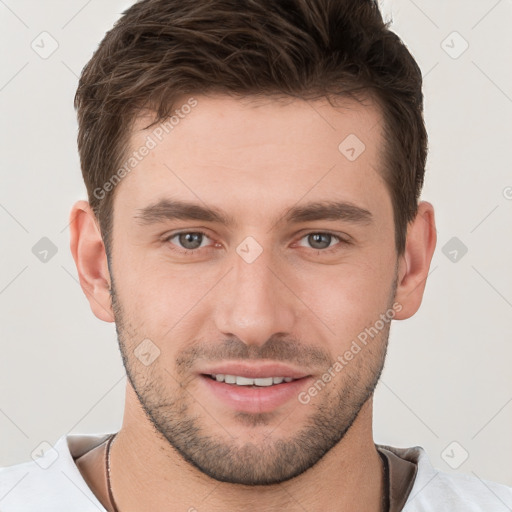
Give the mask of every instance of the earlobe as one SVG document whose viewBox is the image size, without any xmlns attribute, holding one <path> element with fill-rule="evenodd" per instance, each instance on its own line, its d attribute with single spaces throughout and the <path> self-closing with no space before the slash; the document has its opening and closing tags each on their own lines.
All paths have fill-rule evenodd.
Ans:
<svg viewBox="0 0 512 512">
<path fill-rule="evenodd" d="M 114 318 L 111 301 L 110 290 L 111 283 L 106 253 L 101 234 L 95 215 L 88 202 L 83 200 L 75 203 L 72 208 L 70 215 L 70 249 L 78 272 L 80 284 L 90 304 L 92 310 L 96 317 L 107 322 L 113 322 Z"/>
<path fill-rule="evenodd" d="M 414 315 L 420 307 L 430 266 L 437 240 L 433 205 L 423 200 L 418 206 L 418 211 L 414 220 L 410 222 L 407 232 L 406 250 L 400 260 L 397 288 L 394 300 L 402 305 L 402 309 L 396 314 L 395 319 L 405 319 Z"/>
</svg>

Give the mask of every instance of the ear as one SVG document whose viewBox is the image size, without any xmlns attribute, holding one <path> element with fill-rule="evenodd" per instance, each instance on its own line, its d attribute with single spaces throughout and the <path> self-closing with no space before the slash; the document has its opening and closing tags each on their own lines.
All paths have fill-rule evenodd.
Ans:
<svg viewBox="0 0 512 512">
<path fill-rule="evenodd" d="M 404 254 L 400 258 L 397 288 L 395 296 L 395 301 L 402 305 L 402 309 L 395 314 L 395 319 L 406 319 L 414 315 L 420 307 L 433 254 L 436 246 L 437 238 L 433 205 L 425 201 L 421 201 L 418 206 L 418 211 L 414 220 L 409 223 L 407 231 L 406 246 Z"/>
<path fill-rule="evenodd" d="M 92 310 L 96 317 L 107 322 L 114 322 L 114 316 L 111 303 L 110 288 L 111 284 L 106 253 L 96 217 L 88 202 L 83 200 L 75 203 L 72 208 L 70 215 L 70 249 L 77 268 L 80 284 L 90 304 Z"/>
</svg>

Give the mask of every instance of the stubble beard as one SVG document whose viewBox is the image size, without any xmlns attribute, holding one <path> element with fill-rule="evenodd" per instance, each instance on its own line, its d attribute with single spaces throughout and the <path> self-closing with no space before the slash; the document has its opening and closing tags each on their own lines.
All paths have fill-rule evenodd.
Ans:
<svg viewBox="0 0 512 512">
<path fill-rule="evenodd" d="M 221 417 L 207 413 L 202 405 L 197 405 L 195 413 L 191 410 L 195 400 L 187 388 L 193 379 L 179 383 L 171 372 L 155 363 L 143 370 L 132 350 L 142 338 L 125 321 L 122 307 L 115 292 L 113 278 L 111 293 L 120 350 L 129 381 L 147 417 L 155 429 L 183 459 L 208 476 L 218 481 L 252 486 L 278 484 L 294 478 L 313 466 L 327 453 L 343 439 L 355 421 L 364 405 L 372 396 L 382 373 L 388 345 L 390 321 L 367 346 L 306 405 L 297 402 L 288 417 L 280 417 L 274 424 L 290 422 L 296 408 L 309 407 L 310 411 L 303 427 L 289 439 L 278 438 L 279 429 L 271 430 L 263 442 L 239 441 L 240 432 L 246 433 L 246 428 L 253 428 L 259 425 L 269 425 L 273 418 L 273 413 L 237 413 L 236 418 L 243 427 L 236 432 L 230 432 L 222 426 Z M 390 309 L 394 299 L 396 288 L 396 279 L 391 294 Z M 213 426 L 221 435 L 211 435 Z"/>
</svg>

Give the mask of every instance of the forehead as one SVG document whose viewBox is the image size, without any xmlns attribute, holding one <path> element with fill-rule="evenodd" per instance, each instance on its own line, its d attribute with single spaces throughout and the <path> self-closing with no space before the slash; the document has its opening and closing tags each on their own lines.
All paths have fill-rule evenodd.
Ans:
<svg viewBox="0 0 512 512">
<path fill-rule="evenodd" d="M 364 105 L 352 100 L 339 101 L 332 107 L 326 99 L 311 101 L 292 99 L 280 101 L 270 98 L 211 96 L 196 95 L 183 97 L 174 104 L 175 117 L 145 129 L 153 120 L 150 116 L 138 118 L 132 133 L 128 157 L 146 146 L 150 148 L 118 186 L 117 194 L 123 197 L 122 204 L 129 208 L 142 208 L 161 199 L 177 198 L 215 205 L 229 203 L 239 213 L 251 210 L 254 218 L 264 218 L 268 208 L 282 208 L 306 199 L 358 200 L 360 206 L 372 211 L 391 207 L 380 169 L 382 165 L 382 119 L 378 107 L 368 99 Z"/>
</svg>

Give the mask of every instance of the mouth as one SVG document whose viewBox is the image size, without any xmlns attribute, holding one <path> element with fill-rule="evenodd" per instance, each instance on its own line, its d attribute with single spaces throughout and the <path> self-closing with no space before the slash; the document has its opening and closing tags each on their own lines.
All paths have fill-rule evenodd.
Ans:
<svg viewBox="0 0 512 512">
<path fill-rule="evenodd" d="M 206 377 L 209 377 L 217 382 L 222 382 L 228 384 L 237 386 L 264 387 L 268 387 L 281 384 L 283 382 L 287 383 L 300 379 L 295 379 L 291 377 L 268 377 L 250 378 L 238 375 L 218 374 L 202 374 Z"/>
<path fill-rule="evenodd" d="M 204 390 L 207 395 L 207 403 L 220 405 L 225 408 L 227 404 L 229 409 L 242 412 L 255 413 L 271 412 L 291 402 L 298 400 L 299 393 L 312 381 L 313 377 L 286 367 L 279 365 L 253 367 L 238 365 L 234 369 L 233 365 L 229 368 L 225 368 L 222 374 L 218 369 L 199 374 Z"/>
</svg>

